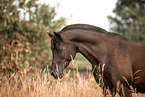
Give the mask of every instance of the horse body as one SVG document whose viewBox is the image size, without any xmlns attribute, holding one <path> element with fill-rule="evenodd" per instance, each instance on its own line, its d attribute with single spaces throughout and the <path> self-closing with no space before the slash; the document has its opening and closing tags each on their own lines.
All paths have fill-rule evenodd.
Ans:
<svg viewBox="0 0 145 97">
<path fill-rule="evenodd" d="M 120 83 L 124 85 L 125 89 L 125 94 L 126 96 L 130 96 L 131 94 L 129 90 L 131 85 L 132 86 L 137 89 L 137 91 L 141 92 L 145 92 L 145 47 L 137 44 L 117 34 L 109 33 L 103 29 L 88 25 L 83 25 L 77 24 L 75 25 L 67 26 L 58 33 L 54 33 L 54 35 L 52 35 L 48 34 L 52 37 L 52 46 L 56 46 L 54 47 L 57 48 L 61 49 L 60 51 L 56 49 L 52 48 L 53 56 L 53 60 L 51 68 L 51 74 L 56 78 L 61 75 L 62 78 L 63 69 L 69 64 L 70 60 L 71 60 L 70 55 L 74 58 L 76 53 L 79 52 L 83 55 L 91 62 L 94 76 L 96 81 L 99 82 L 98 69 L 99 64 L 103 65 L 104 63 L 105 65 L 103 75 L 103 77 L 104 85 L 108 87 L 112 92 L 116 92 L 117 82 L 120 81 Z M 56 68 L 58 63 L 58 71 L 56 71 Z M 122 93 L 121 90 L 120 93 Z"/>
<path fill-rule="evenodd" d="M 144 93 L 145 93 L 145 47 L 143 46 L 133 46 L 133 48 L 131 49 L 133 49 L 131 53 L 130 52 L 131 57 L 132 61 L 131 59 L 132 63 L 132 70 L 134 74 L 134 80 L 132 84 L 134 88 L 135 87 L 137 90 L 138 91 Z"/>
</svg>

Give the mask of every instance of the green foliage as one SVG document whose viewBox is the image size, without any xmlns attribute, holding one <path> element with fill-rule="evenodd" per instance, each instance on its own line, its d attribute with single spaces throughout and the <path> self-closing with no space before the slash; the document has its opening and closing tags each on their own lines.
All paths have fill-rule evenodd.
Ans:
<svg viewBox="0 0 145 97">
<path fill-rule="evenodd" d="M 75 62 L 77 63 L 79 69 L 86 69 L 87 66 L 91 66 L 91 63 L 84 57 L 79 53 L 80 54 L 77 54 L 75 58 Z"/>
<path fill-rule="evenodd" d="M 55 10 L 56 10 L 55 7 L 50 7 L 49 5 L 43 4 L 39 7 L 40 6 L 38 6 L 35 11 L 36 15 L 37 13 L 36 17 L 33 18 L 34 22 L 35 23 L 40 24 L 41 23 L 45 25 L 45 27 L 47 27 L 48 28 L 50 32 L 59 31 L 63 24 L 64 25 L 66 22 L 66 18 L 62 17 L 61 17 L 57 20 L 55 20 L 55 17 L 57 14 Z"/>
<path fill-rule="evenodd" d="M 110 25 L 111 30 L 119 33 L 132 40 L 142 44 L 145 44 L 145 16 L 144 18 L 145 14 L 145 5 L 144 7 L 145 2 L 142 0 L 118 0 L 116 4 L 116 8 L 112 11 L 117 15 L 115 17 L 109 16 L 108 17 L 109 21 L 110 19 L 111 27 Z"/>
<path fill-rule="evenodd" d="M 37 3 L 38 0 L 1 0 L 0 3 L 0 54 L 0 72 L 6 73 L 7 72 L 12 72 L 19 71 L 26 66 L 25 62 L 28 61 L 28 63 L 32 65 L 34 67 L 40 67 L 44 65 L 50 64 L 51 55 L 50 46 L 50 40 L 46 33 L 48 31 L 52 31 L 60 29 L 66 22 L 66 18 L 61 18 L 57 20 L 54 20 L 57 14 L 56 15 L 55 7 L 51 7 L 48 5 L 43 4 L 43 5 Z M 26 14 L 29 14 L 29 20 L 26 20 Z M 44 11 L 43 9 L 44 7 L 48 8 Z M 23 16 L 24 18 L 21 17 Z"/>
</svg>

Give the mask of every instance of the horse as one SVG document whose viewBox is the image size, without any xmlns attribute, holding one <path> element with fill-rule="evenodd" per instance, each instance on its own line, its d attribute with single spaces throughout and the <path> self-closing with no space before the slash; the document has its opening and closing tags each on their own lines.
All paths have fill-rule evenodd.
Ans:
<svg viewBox="0 0 145 97">
<path fill-rule="evenodd" d="M 51 38 L 51 48 L 53 56 L 52 64 L 51 66 L 50 73 L 55 79 L 62 78 L 63 76 L 63 70 L 68 66 L 72 59 L 73 58 L 74 59 L 76 55 L 76 53 L 81 53 L 92 65 L 92 67 L 93 75 L 97 83 L 99 82 L 99 66 L 100 66 L 104 68 L 103 72 L 102 73 L 102 77 L 104 85 L 104 87 L 102 88 L 108 89 L 111 91 L 112 95 L 117 93 L 121 96 L 125 96 L 130 97 L 132 96 L 131 87 L 135 89 L 136 91 L 141 93 L 145 93 L 145 47 L 131 41 L 124 37 L 120 35 L 115 33 L 111 33 L 101 28 L 95 26 L 84 24 L 72 24 L 74 25 L 69 25 L 65 27 L 60 31 L 56 33 L 55 31 L 54 34 L 48 33 L 48 34 Z M 117 85 L 121 88 L 118 92 L 117 88 Z M 120 85 L 118 85 L 118 83 L 119 81 Z M 105 63 L 104 67 L 103 66 Z"/>
</svg>

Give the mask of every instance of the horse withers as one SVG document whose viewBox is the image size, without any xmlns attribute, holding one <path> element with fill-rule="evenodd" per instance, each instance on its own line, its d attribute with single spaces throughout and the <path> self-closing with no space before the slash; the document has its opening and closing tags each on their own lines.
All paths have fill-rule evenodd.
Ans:
<svg viewBox="0 0 145 97">
<path fill-rule="evenodd" d="M 99 67 L 105 64 L 104 69 L 102 73 L 103 77 L 104 87 L 102 88 L 108 88 L 111 90 L 112 94 L 116 94 L 117 91 L 121 96 L 131 97 L 131 87 L 136 89 L 137 92 L 145 93 L 145 46 L 142 46 L 135 43 L 127 39 L 120 35 L 113 33 L 109 33 L 105 30 L 98 27 L 93 26 L 84 24 L 73 24 L 75 25 L 70 25 L 65 27 L 59 32 L 58 33 L 54 32 L 54 34 L 48 33 L 48 35 L 52 38 L 51 41 L 51 47 L 53 55 L 53 58 L 50 72 L 52 76 L 56 79 L 64 77 L 63 76 L 63 71 L 69 64 L 71 60 L 71 55 L 73 59 L 74 58 L 75 58 L 76 53 L 80 53 L 89 60 L 92 65 L 93 74 L 95 79 L 97 83 L 99 82 L 99 78 L 98 71 Z M 120 88 L 123 84 L 123 89 L 120 89 L 118 92 L 116 88 L 118 86 L 118 82 L 120 82 Z"/>
</svg>

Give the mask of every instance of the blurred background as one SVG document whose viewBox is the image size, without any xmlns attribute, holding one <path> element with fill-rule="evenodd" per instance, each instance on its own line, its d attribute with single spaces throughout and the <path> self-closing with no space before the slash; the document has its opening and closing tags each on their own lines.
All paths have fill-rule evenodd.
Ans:
<svg viewBox="0 0 145 97">
<path fill-rule="evenodd" d="M 145 43 L 145 0 L 0 0 L 0 74 L 2 75 L 16 72 L 22 74 L 27 72 L 27 69 L 31 68 L 31 72 L 36 71 L 34 70 L 44 68 L 51 65 L 52 54 L 50 48 L 50 39 L 46 33 L 48 31 L 53 33 L 55 31 L 57 32 L 67 25 L 71 24 L 80 23 L 88 24 L 97 26 L 107 30 L 110 32 L 114 32 L 120 34 L 129 39 L 139 44 L 144 45 Z M 86 70 L 91 66 L 89 62 L 79 54 L 75 59 L 78 66 L 83 72 L 84 68 Z M 69 68 L 73 68 L 72 64 Z"/>
</svg>

